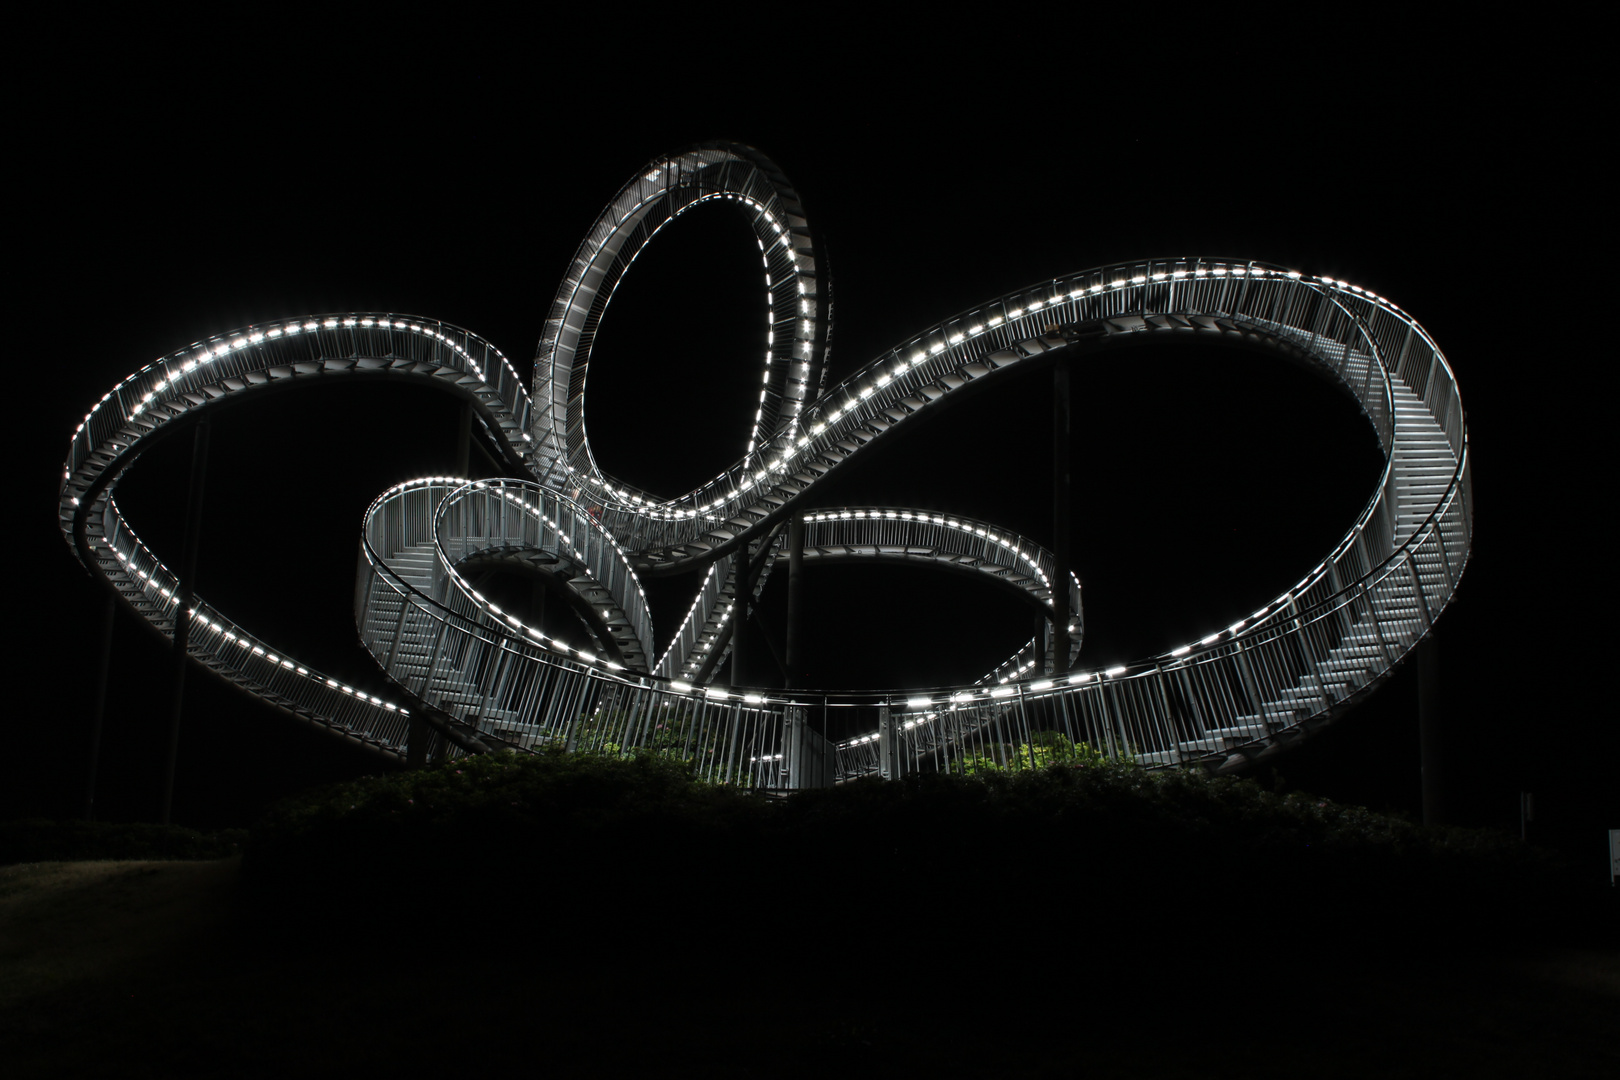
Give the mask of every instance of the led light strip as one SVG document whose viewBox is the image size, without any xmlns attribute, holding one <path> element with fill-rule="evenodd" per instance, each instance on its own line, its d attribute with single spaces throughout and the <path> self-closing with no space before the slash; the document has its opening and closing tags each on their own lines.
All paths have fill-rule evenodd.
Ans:
<svg viewBox="0 0 1620 1080">
<path fill-rule="evenodd" d="M 647 601 L 634 564 L 650 550 L 703 541 L 687 561 L 710 564 L 681 631 L 659 662 L 695 674 L 734 609 L 714 553 L 760 532 L 778 509 L 886 431 L 964 384 L 1071 341 L 1066 327 L 1092 326 L 1110 334 L 1186 328 L 1271 335 L 1345 374 L 1353 361 L 1367 374 L 1358 394 L 1393 456 L 1397 417 L 1390 405 L 1390 375 L 1366 324 L 1377 317 L 1425 341 L 1454 394 L 1449 367 L 1418 324 L 1383 296 L 1340 279 L 1233 260 L 1165 259 L 1101 268 L 1024 289 L 942 322 L 871 362 L 815 400 L 812 357 L 818 315 L 807 282 L 814 255 L 795 246 L 795 228 L 745 187 L 697 193 L 670 216 L 713 198 L 736 202 L 753 216 L 771 309 L 761 407 L 755 415 L 749 450 L 737 465 L 680 499 L 660 499 L 574 465 L 592 460 L 582 429 L 575 450 L 525 396 L 506 357 L 476 337 L 432 320 L 360 314 L 285 320 L 216 337 L 144 367 L 104 395 L 77 426 L 64 472 L 60 515 L 64 532 L 89 564 L 98 543 L 110 553 L 118 576 L 160 611 L 178 602 L 178 583 L 128 529 L 110 496 L 118 474 L 154 426 L 135 422 L 162 406 L 182 413 L 247 388 L 224 381 L 261 382 L 313 362 L 326 377 L 366 365 L 408 363 L 393 345 L 376 351 L 364 337 L 348 341 L 332 356 L 323 345 L 290 357 L 275 352 L 278 344 L 333 333 L 397 332 L 432 339 L 437 367 L 467 371 L 496 420 L 533 450 L 549 438 L 566 482 L 601 499 L 604 517 L 557 492 L 436 476 L 394 486 L 374 503 L 424 487 L 497 498 L 529 521 L 598 584 L 605 565 L 640 611 Z M 1234 642 L 1291 620 L 1362 534 L 1376 509 L 1396 513 L 1384 484 L 1335 551 L 1289 590 L 1243 619 L 1143 662 L 1047 677 L 1023 651 L 975 686 L 893 699 L 916 712 L 900 725 L 908 731 L 951 711 L 1000 707 L 1016 698 L 1070 692 L 1076 687 L 1141 678 L 1224 651 Z M 726 690 L 649 677 L 539 632 L 474 589 L 434 541 L 450 582 L 487 620 L 492 629 L 602 678 L 705 700 L 775 708 L 793 701 L 791 696 Z M 958 537 L 1051 591 L 1050 561 L 1036 545 L 992 525 L 949 515 L 895 508 L 824 508 L 809 517 L 824 527 L 907 525 Z M 198 599 L 189 615 L 242 659 L 236 669 L 250 690 L 249 663 L 265 665 L 392 714 L 404 709 L 288 659 L 215 615 Z M 761 447 L 764 405 L 777 363 L 778 290 L 772 259 L 796 278 L 789 358 L 803 368 L 798 399 L 783 390 L 783 433 Z M 666 159 L 634 182 L 634 210 L 668 199 L 685 179 L 670 179 L 676 159 Z M 1451 439 L 1458 471 L 1427 519 L 1432 523 L 1467 480 L 1459 406 Z M 712 147 L 680 160 L 703 168 L 750 158 Z M 1327 300 L 1310 325 L 1286 321 L 1305 296 Z M 1271 299 L 1278 322 L 1240 311 L 1248 295 Z M 536 367 L 536 401 L 554 394 L 559 370 Z M 609 626 L 646 624 L 622 605 L 600 609 Z M 576 545 L 580 527 L 608 560 L 595 566 Z M 581 250 L 588 256 L 607 249 L 599 229 Z M 713 525 L 752 519 L 740 532 L 714 533 Z M 501 363 L 492 383 L 477 350 Z M 1179 320 L 1177 326 L 1145 326 L 1158 312 Z M 1396 555 L 1420 537 L 1392 537 Z M 517 430 L 515 419 L 535 415 L 534 431 Z M 1385 405 L 1369 404 L 1375 386 L 1382 389 Z M 863 746 L 876 736 L 864 735 L 841 746 Z M 1350 337 L 1321 336 L 1333 324 Z M 109 423 L 103 412 L 115 401 L 120 409 Z M 1360 328 L 1346 331 L 1335 310 Z M 680 641 L 691 655 L 675 664 Z M 405 372 L 438 386 L 432 374 Z M 846 544 L 879 550 L 881 542 Z"/>
<path fill-rule="evenodd" d="M 582 395 L 594 335 L 574 328 L 593 320 L 581 316 L 588 307 L 598 322 L 623 274 L 668 221 L 707 201 L 732 202 L 751 216 L 767 289 L 767 336 L 759 406 L 751 424 L 747 455 L 752 458 L 764 443 L 793 437 L 802 411 L 818 389 L 825 358 L 815 355 L 815 252 L 788 218 L 799 216 L 796 194 L 769 177 L 780 172 L 756 151 L 733 144 L 710 144 L 652 162 L 618 193 L 592 226 L 557 294 L 535 367 L 536 443 L 559 455 L 557 463 L 570 484 L 587 490 L 608 509 L 675 520 L 700 514 L 695 505 L 655 498 L 605 476 L 596 465 L 582 426 L 576 446 L 567 427 L 561 398 Z M 763 426 L 773 395 L 780 400 L 770 408 L 782 430 L 768 433 Z M 790 327 L 786 342 L 778 342 L 778 330 Z"/>
<path fill-rule="evenodd" d="M 1192 268 L 1107 278 L 1108 271 L 1091 271 L 1076 278 L 1097 277 L 1086 285 L 1073 279 L 1047 287 L 1048 294 L 1006 299 L 945 322 L 860 369 L 824 394 L 822 400 L 832 404 L 824 419 L 801 432 L 790 451 L 768 461 L 749 452 L 739 464 L 685 496 L 664 500 L 617 485 L 611 480 L 575 472 L 574 479 L 597 490 L 605 505 L 632 515 L 672 522 L 700 519 L 716 524 L 733 518 L 767 491 L 779 494 L 780 478 L 795 472 L 856 430 L 893 408 L 900 395 L 890 388 L 901 378 L 933 360 L 940 375 L 964 367 L 1000 345 L 1024 336 L 1039 336 L 1032 320 L 1060 307 L 1153 284 L 1211 280 L 1305 280 L 1299 271 L 1231 262 L 1214 262 Z M 1309 279 L 1323 287 L 1350 292 L 1400 312 L 1376 293 L 1327 276 Z"/>
</svg>

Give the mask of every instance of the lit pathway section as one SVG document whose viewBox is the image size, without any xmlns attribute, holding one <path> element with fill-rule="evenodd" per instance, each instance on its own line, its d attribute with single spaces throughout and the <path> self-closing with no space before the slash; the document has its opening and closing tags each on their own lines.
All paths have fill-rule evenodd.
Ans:
<svg viewBox="0 0 1620 1080">
<path fill-rule="evenodd" d="M 1051 553 L 1028 539 L 988 523 L 960 516 L 894 507 L 842 507 L 806 511 L 804 559 L 809 562 L 898 562 L 977 575 L 1013 590 L 1051 616 L 1051 580 L 1056 564 Z M 658 668 L 658 673 L 673 678 L 694 679 L 718 649 L 718 657 L 706 666 L 712 670 L 729 652 L 729 630 L 737 588 L 732 557 L 725 555 L 716 561 Z M 1080 583 L 1070 574 L 1071 643 L 1070 664 L 1078 655 L 1083 637 Z M 789 558 L 784 535 L 771 544 L 754 589 L 757 598 L 773 568 Z M 1034 655 L 1034 640 L 1018 652 L 1017 658 Z"/>
<path fill-rule="evenodd" d="M 196 601 L 192 655 L 238 685 L 297 716 L 401 758 L 405 708 L 423 711 L 457 752 L 494 745 L 661 752 L 689 761 L 706 779 L 778 787 L 809 783 L 829 754 L 836 778 L 1017 761 L 1018 748 L 1057 735 L 1154 766 L 1197 761 L 1222 771 L 1268 756 L 1344 714 L 1401 664 L 1453 596 L 1472 545 L 1471 477 L 1462 407 L 1451 368 L 1422 326 L 1391 301 L 1343 281 L 1241 259 L 1186 257 L 1132 261 L 1037 283 L 930 326 L 819 395 L 830 309 L 827 278 L 791 187 L 757 150 L 715 143 L 657 160 L 621 191 L 586 239 L 554 304 L 536 367 L 534 409 L 503 356 L 475 336 L 442 323 L 394 315 L 352 314 L 283 321 L 209 339 L 146 367 L 103 397 L 75 433 L 61 488 L 60 525 L 79 557 L 161 633 L 173 633 L 178 583 L 128 528 L 111 497 L 118 475 L 166 426 L 245 395 L 319 378 L 406 379 L 442 388 L 470 402 L 503 457 L 535 466 L 535 476 L 501 481 L 424 480 L 394 488 L 375 502 L 365 521 L 355 605 L 360 636 L 408 699 L 386 702 L 298 664 Z M 1381 481 L 1333 551 L 1265 606 L 1162 655 L 1099 671 L 1043 672 L 1031 666 L 1033 643 L 976 686 L 855 693 L 763 692 L 701 685 L 690 665 L 699 652 L 716 653 L 736 588 L 731 556 L 741 544 L 765 541 L 764 571 L 780 554 L 780 526 L 821 479 L 911 420 L 1008 373 L 1168 336 L 1252 345 L 1314 366 L 1358 401 L 1387 457 Z M 686 496 L 664 500 L 626 487 L 596 469 L 583 428 L 584 377 L 591 341 L 618 279 L 663 223 L 706 198 L 732 201 L 751 217 L 761 253 L 771 330 L 752 447 L 742 461 Z M 988 574 L 1050 607 L 1052 563 L 1045 551 L 988 523 L 885 507 L 811 511 L 807 557 L 898 559 Z M 565 581 L 601 647 L 584 650 L 546 636 L 478 594 L 462 572 L 481 562 L 518 563 Z M 686 621 L 657 665 L 638 574 L 705 571 Z M 864 732 L 826 748 L 810 729 Z"/>
<path fill-rule="evenodd" d="M 178 422 L 246 397 L 334 379 L 405 380 L 441 389 L 469 402 L 499 451 L 513 461 L 521 460 L 531 418 L 529 398 L 511 365 L 497 349 L 476 335 L 439 321 L 391 313 L 351 313 L 266 322 L 197 342 L 141 369 L 104 394 L 74 431 L 59 497 L 59 522 L 65 537 L 85 566 L 104 578 L 137 616 L 172 639 L 180 587 L 173 572 L 142 544 L 111 498 L 119 477 L 151 442 Z M 385 700 L 318 672 L 239 627 L 198 596 L 190 613 L 196 624 L 188 637 L 188 654 L 215 673 L 299 719 L 393 756 L 403 756 L 406 728 L 403 703 Z"/>
<path fill-rule="evenodd" d="M 418 700 L 466 724 L 470 735 L 529 749 L 553 740 L 553 726 L 532 723 L 536 708 L 517 687 L 545 693 L 547 680 L 530 678 L 534 666 L 550 670 L 543 658 L 571 656 L 606 671 L 644 670 L 651 629 L 645 598 L 621 551 L 584 510 L 528 481 L 465 481 L 454 478 L 429 478 L 395 486 L 376 500 L 366 514 L 355 615 L 365 645 L 392 680 Z M 544 634 L 478 591 L 463 572 L 479 565 L 506 565 L 556 578 L 576 597 L 576 608 L 601 642 L 597 649 L 582 649 Z"/>
<path fill-rule="evenodd" d="M 445 582 L 465 592 L 494 625 L 536 636 L 519 619 L 478 594 L 462 573 L 465 567 L 503 565 L 551 578 L 573 597 L 575 610 L 599 642 L 602 656 L 631 671 L 647 672 L 653 644 L 653 628 L 646 597 L 621 547 L 586 510 L 566 498 L 526 480 L 476 480 L 451 491 L 436 508 L 435 539 Z"/>
<path fill-rule="evenodd" d="M 1103 671 L 1082 671 L 1063 678 L 1028 677 L 977 694 L 950 690 L 908 697 L 904 716 L 839 746 L 840 776 L 894 771 L 933 757 L 944 763 L 976 755 L 1005 758 L 1015 744 L 1048 730 L 1152 765 L 1202 760 L 1227 769 L 1276 751 L 1339 716 L 1373 689 L 1411 651 L 1452 595 L 1469 553 L 1472 519 L 1466 437 L 1455 380 L 1442 354 L 1418 324 L 1389 301 L 1346 283 L 1252 263 L 1178 260 L 1103 269 L 1070 280 L 1093 282 L 1082 289 L 1054 288 L 1058 306 L 1115 295 L 1138 298 L 1139 311 L 1112 309 L 1103 318 L 1051 325 L 1046 334 L 1004 350 L 1021 360 L 1064 347 L 1105 348 L 1148 333 L 1216 335 L 1305 359 L 1334 377 L 1362 405 L 1388 457 L 1383 478 L 1361 515 L 1329 556 L 1286 592 L 1248 617 L 1159 657 Z M 1030 305 L 1029 291 L 1002 303 Z M 885 738 L 897 748 L 884 759 Z"/>
<path fill-rule="evenodd" d="M 779 782 L 783 714 L 761 697 L 639 676 L 601 651 L 573 647 L 516 618 L 479 593 L 460 572 L 470 561 L 518 539 L 525 554 L 544 549 L 582 551 L 581 568 L 597 553 L 617 551 L 586 511 L 528 482 L 473 482 L 434 478 L 400 485 L 381 496 L 368 511 L 361 554 L 356 616 L 363 643 L 406 694 L 455 720 L 453 755 L 472 747 L 618 751 L 640 746 L 682 757 L 706 778 L 771 786 Z M 533 529 L 535 521 L 548 521 L 555 533 L 549 541 Z M 597 534 L 606 547 L 586 539 Z"/>
<path fill-rule="evenodd" d="M 824 381 L 831 299 L 824 272 L 796 192 L 770 159 L 752 148 L 732 143 L 706 143 L 652 162 L 620 190 L 587 232 L 553 300 L 535 362 L 534 473 L 548 486 L 584 489 L 583 500 L 622 510 L 610 523 L 633 528 L 636 517 L 663 501 L 602 473 L 592 457 L 585 430 L 584 401 L 590 356 L 598 329 L 617 286 L 642 249 L 665 226 L 694 206 L 715 201 L 730 203 L 747 215 L 755 234 L 764 285 L 767 330 L 757 409 L 749 424 L 748 460 L 788 446 L 800 429 L 803 411 L 818 394 Z"/>
</svg>

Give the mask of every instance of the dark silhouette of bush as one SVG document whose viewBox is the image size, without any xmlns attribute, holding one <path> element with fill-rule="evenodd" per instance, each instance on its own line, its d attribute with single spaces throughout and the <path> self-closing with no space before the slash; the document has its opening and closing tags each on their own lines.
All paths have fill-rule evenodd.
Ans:
<svg viewBox="0 0 1620 1080">
<path fill-rule="evenodd" d="M 1568 865 L 1507 835 L 1476 830 L 1435 829 L 1298 793 L 1281 795 L 1245 780 L 1091 760 L 1039 769 L 956 776 L 925 772 L 892 783 L 871 779 L 780 797 L 694 781 L 682 764 L 651 754 L 632 758 L 553 753 L 478 757 L 315 791 L 278 807 L 253 829 L 246 866 L 257 891 L 284 911 L 365 911 L 367 924 L 388 935 L 431 915 L 566 933 L 586 925 L 648 928 L 719 919 L 729 935 L 776 934 L 783 920 L 868 921 L 909 936 L 921 917 L 1014 926 L 1021 918 L 1120 943 L 1216 940 L 1236 932 L 1332 925 L 1330 939 L 1348 947 L 1539 933 L 1554 910 L 1567 923 L 1571 885 Z"/>
</svg>

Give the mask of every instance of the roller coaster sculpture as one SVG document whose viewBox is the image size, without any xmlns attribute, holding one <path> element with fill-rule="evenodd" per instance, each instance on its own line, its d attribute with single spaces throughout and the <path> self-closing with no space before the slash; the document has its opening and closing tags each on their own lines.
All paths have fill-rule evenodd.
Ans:
<svg viewBox="0 0 1620 1080">
<path fill-rule="evenodd" d="M 403 761 L 413 724 L 433 755 L 554 746 L 625 753 L 643 747 L 683 757 L 709 780 L 787 789 L 995 757 L 1047 730 L 1153 767 L 1194 762 L 1227 771 L 1276 752 L 1341 715 L 1389 676 L 1451 599 L 1471 548 L 1471 496 L 1465 420 L 1452 370 L 1427 332 L 1397 305 L 1354 284 L 1253 261 L 1192 257 L 1144 259 L 1039 282 L 928 327 L 831 387 L 825 386 L 831 299 L 827 274 L 795 192 L 772 162 L 751 147 L 713 142 L 654 160 L 622 188 L 589 230 L 554 298 L 535 362 L 531 395 L 501 352 L 472 333 L 438 321 L 391 313 L 334 314 L 254 325 L 188 346 L 132 374 L 100 399 L 74 433 L 60 489 L 60 528 L 81 561 L 152 627 L 172 638 L 183 588 L 124 520 L 112 495 L 121 473 L 152 440 L 200 414 L 288 381 L 401 378 L 447 390 L 469 404 L 515 479 L 428 477 L 382 493 L 364 515 L 355 596 L 358 636 L 401 693 L 388 701 L 315 671 L 193 597 L 188 655 L 244 690 L 299 719 Z M 784 522 L 820 478 L 966 387 L 1053 359 L 1167 335 L 1244 342 L 1314 365 L 1351 393 L 1374 429 L 1386 459 L 1379 485 L 1340 542 L 1302 579 L 1248 617 L 1160 656 L 1100 671 L 1073 668 L 1081 637 L 1079 582 L 1058 581 L 1052 553 L 992 523 L 899 507 L 820 509 L 803 513 L 805 559 L 895 559 L 980 573 L 1017 591 L 1052 616 L 1054 588 L 1067 589 L 1073 619 L 1066 657 L 1031 642 L 977 684 L 929 692 L 851 693 L 752 690 L 713 684 L 736 610 L 739 549 L 747 543 L 758 571 L 744 587 L 757 596 L 774 561 L 786 558 Z M 616 287 L 641 249 L 674 217 L 707 200 L 728 200 L 751 220 L 763 268 L 770 317 L 760 394 L 745 458 L 695 490 L 672 500 L 630 487 L 596 466 L 582 409 L 593 340 Z M 568 645 L 498 606 L 473 585 L 474 570 L 495 566 L 546 575 L 567 590 L 595 645 Z M 691 609 L 662 653 L 655 648 L 643 576 L 704 571 Z"/>
</svg>

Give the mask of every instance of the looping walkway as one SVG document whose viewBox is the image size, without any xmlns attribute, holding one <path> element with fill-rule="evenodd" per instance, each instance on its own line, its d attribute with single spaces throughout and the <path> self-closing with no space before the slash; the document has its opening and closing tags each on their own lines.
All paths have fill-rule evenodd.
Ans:
<svg viewBox="0 0 1620 1080">
<path fill-rule="evenodd" d="M 1390 675 L 1450 601 L 1470 552 L 1472 516 L 1466 430 L 1454 376 L 1427 332 L 1397 305 L 1353 284 L 1253 261 L 1182 256 L 1122 263 L 1034 284 L 924 329 L 830 388 L 824 385 L 832 300 L 826 268 L 794 191 L 769 159 L 746 146 L 707 144 L 652 162 L 618 193 L 589 232 L 553 302 L 536 362 L 532 400 L 502 354 L 474 334 L 440 322 L 384 312 L 326 315 L 253 326 L 191 345 L 138 371 L 101 398 L 75 432 L 63 475 L 58 517 L 66 540 L 136 613 L 167 636 L 174 632 L 181 583 L 132 530 L 112 499 L 118 478 L 150 441 L 176 424 L 276 387 L 334 379 L 405 380 L 441 388 L 466 400 L 517 478 L 471 482 L 443 477 L 408 482 L 380 495 L 366 515 L 356 591 L 356 621 L 362 640 L 401 692 L 393 701 L 363 693 L 288 656 L 196 598 L 188 647 L 195 659 L 284 712 L 403 759 L 413 710 L 437 727 L 435 753 L 495 746 L 657 750 L 687 758 L 707 778 L 776 788 L 999 759 L 1047 731 L 1153 766 L 1198 761 L 1213 769 L 1239 768 L 1336 719 Z M 1312 363 L 1352 394 L 1376 432 L 1387 464 L 1364 509 L 1314 570 L 1244 620 L 1165 654 L 1103 671 L 1072 669 L 1083 631 L 1080 582 L 1067 581 L 1073 638 L 1069 663 L 1038 670 L 1035 640 L 974 686 L 872 693 L 757 692 L 707 684 L 728 646 L 740 545 L 759 546 L 755 594 L 785 550 L 783 522 L 824 475 L 967 387 L 1063 356 L 1079 357 L 1156 335 L 1235 340 Z M 602 473 L 591 453 L 582 410 L 592 342 L 617 284 L 640 250 L 675 216 L 710 199 L 734 203 L 751 221 L 760 251 L 771 327 L 746 457 L 691 493 L 665 500 Z M 806 514 L 806 559 L 903 561 L 992 577 L 1052 616 L 1055 557 L 1036 543 L 986 522 L 898 507 L 847 507 Z M 595 644 L 585 649 L 549 636 L 479 593 L 466 573 L 488 564 L 522 568 L 567 589 Z M 702 571 L 690 612 L 662 653 L 656 652 L 642 576 Z M 829 743 L 827 730 L 864 732 Z"/>
</svg>

